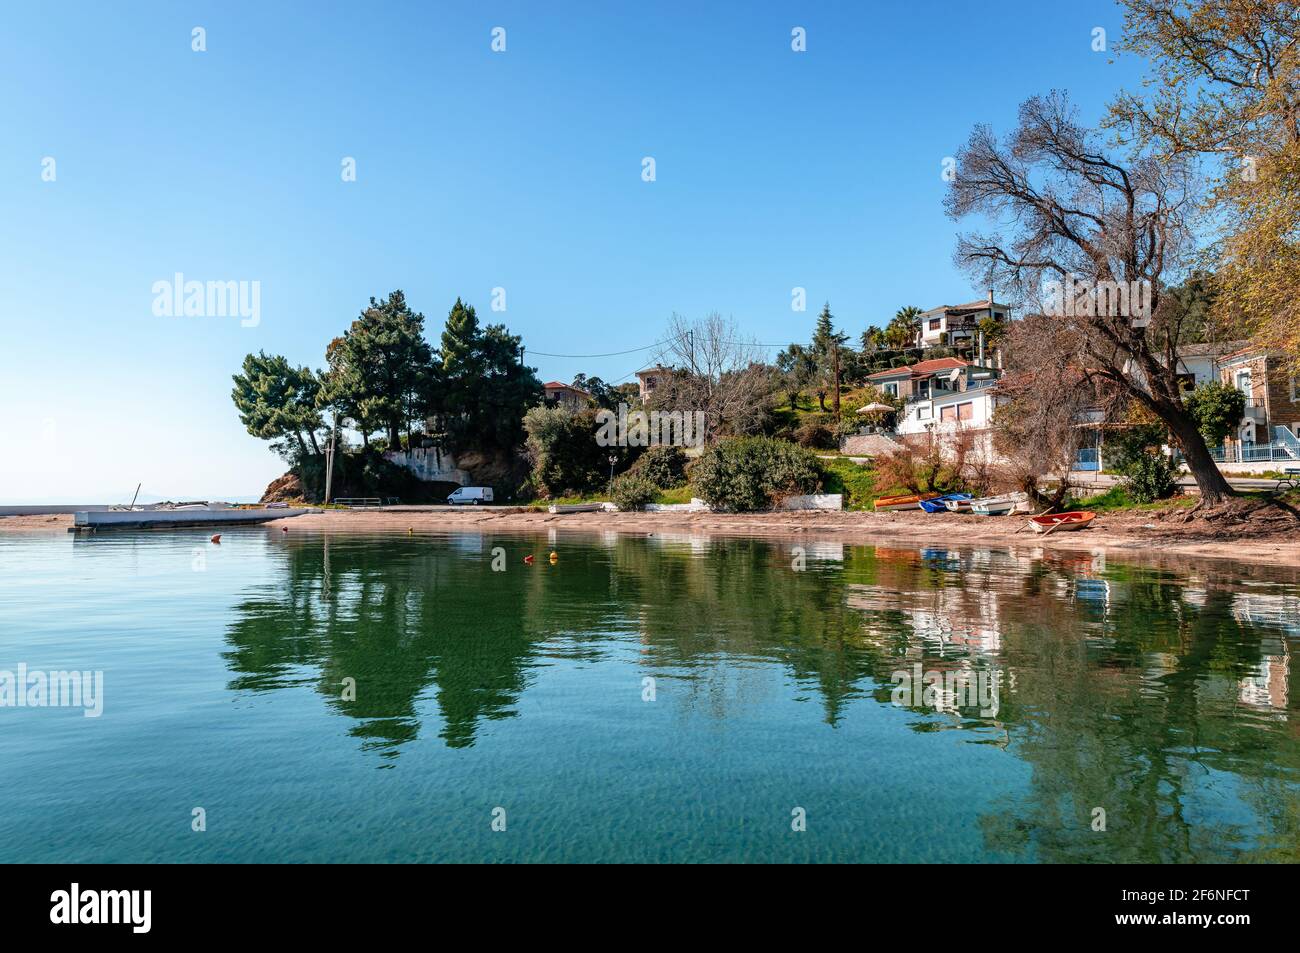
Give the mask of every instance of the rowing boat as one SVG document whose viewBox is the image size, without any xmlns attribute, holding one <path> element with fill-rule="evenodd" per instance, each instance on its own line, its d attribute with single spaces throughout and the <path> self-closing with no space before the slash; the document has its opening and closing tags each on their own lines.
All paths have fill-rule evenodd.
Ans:
<svg viewBox="0 0 1300 953">
<path fill-rule="evenodd" d="M 1003 515 L 1016 511 L 1026 511 L 1030 507 L 1028 493 L 1020 492 L 1015 492 L 996 496 L 970 500 L 970 510 L 979 515 L 986 516 Z"/>
<path fill-rule="evenodd" d="M 1096 514 L 1091 511 L 1073 511 L 1056 514 L 1046 514 L 1030 517 L 1030 524 L 1037 533 L 1043 534 L 1055 531 L 1074 531 L 1086 528 L 1095 518 Z"/>
<path fill-rule="evenodd" d="M 915 510 L 922 501 L 936 498 L 941 494 L 935 493 L 915 494 L 882 497 L 876 500 L 874 506 L 876 511 Z"/>
<path fill-rule="evenodd" d="M 949 511 L 948 503 L 953 502 L 969 501 L 969 494 L 955 494 L 948 494 L 930 499 L 919 501 L 919 508 L 928 513 L 944 513 Z"/>
<path fill-rule="evenodd" d="M 948 511 L 957 513 L 970 512 L 972 500 L 969 494 L 953 494 L 949 498 L 945 499 L 944 504 Z"/>
</svg>

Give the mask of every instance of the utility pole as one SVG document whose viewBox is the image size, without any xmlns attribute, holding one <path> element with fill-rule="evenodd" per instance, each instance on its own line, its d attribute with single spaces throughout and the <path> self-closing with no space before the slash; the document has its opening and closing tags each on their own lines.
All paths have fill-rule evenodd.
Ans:
<svg viewBox="0 0 1300 953">
<path fill-rule="evenodd" d="M 837 340 L 832 340 L 833 350 L 834 393 L 833 402 L 833 411 L 837 421 L 840 416 L 840 405 L 841 399 L 840 376 L 839 345 Z"/>
<path fill-rule="evenodd" d="M 328 504 L 331 496 L 333 463 L 335 454 L 336 444 L 337 425 L 338 421 L 337 415 L 334 415 L 330 443 L 326 450 L 326 475 L 325 484 L 324 503 Z"/>
<path fill-rule="evenodd" d="M 698 374 L 696 367 L 694 341 L 694 332 L 693 329 L 688 332 L 690 358 L 692 373 L 694 374 Z"/>
</svg>

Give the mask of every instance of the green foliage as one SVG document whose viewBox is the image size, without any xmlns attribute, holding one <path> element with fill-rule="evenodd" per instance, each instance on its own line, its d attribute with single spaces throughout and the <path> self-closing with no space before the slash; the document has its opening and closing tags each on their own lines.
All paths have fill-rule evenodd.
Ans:
<svg viewBox="0 0 1300 953">
<path fill-rule="evenodd" d="M 1124 472 L 1123 488 L 1134 501 L 1141 503 L 1149 503 L 1167 498 L 1173 495 L 1177 488 L 1176 475 L 1176 467 L 1170 457 L 1158 452 L 1151 452 L 1138 455 L 1129 463 Z"/>
<path fill-rule="evenodd" d="M 799 344 L 791 344 L 777 355 L 775 363 L 781 389 L 784 393 L 792 411 L 796 409 L 802 390 L 811 383 L 817 371 L 817 362 L 812 353 Z"/>
<path fill-rule="evenodd" d="M 875 475 L 872 469 L 847 459 L 819 460 L 823 470 L 823 485 L 825 493 L 837 493 L 842 494 L 845 510 L 861 510 L 870 509 L 872 504 L 877 497 Z"/>
<path fill-rule="evenodd" d="M 804 417 L 794 432 L 794 439 L 800 446 L 812 449 L 837 449 L 839 445 L 835 422 L 830 414 L 816 414 Z"/>
<path fill-rule="evenodd" d="M 1208 381 L 1199 385 L 1192 391 L 1184 395 L 1183 402 L 1206 441 L 1212 447 L 1222 444 L 1225 438 L 1234 432 L 1245 413 L 1246 397 L 1240 390 L 1217 381 Z"/>
<path fill-rule="evenodd" d="M 250 354 L 245 357 L 241 374 L 233 375 L 232 399 L 236 406 L 240 419 L 251 435 L 276 442 L 275 449 L 288 460 L 301 459 L 309 454 L 306 436 L 316 450 L 315 430 L 323 424 L 316 405 L 321 386 L 320 379 L 307 367 L 294 368 L 283 356 L 269 356 L 259 351 L 256 355 Z"/>
<path fill-rule="evenodd" d="M 610 472 L 609 455 L 617 457 L 614 467 L 616 473 L 626 469 L 632 457 L 631 449 L 622 447 L 601 447 L 596 440 L 596 410 L 588 409 L 576 413 L 564 407 L 536 406 L 527 411 L 523 425 L 527 433 L 527 447 L 533 462 L 533 480 L 539 492 L 553 498 L 586 493 L 606 485 Z"/>
<path fill-rule="evenodd" d="M 521 337 L 511 335 L 503 325 L 480 326 L 474 308 L 458 298 L 450 311 L 441 339 L 438 362 L 433 375 L 429 402 L 431 410 L 441 418 L 453 449 L 467 447 L 492 450 L 513 450 L 523 442 L 525 435 L 522 421 L 526 410 L 542 398 L 543 389 L 532 369 L 523 365 L 520 356 Z"/>
<path fill-rule="evenodd" d="M 1121 474 L 1127 474 L 1132 467 L 1139 465 L 1143 459 L 1157 452 L 1166 439 L 1167 431 L 1162 425 L 1153 423 L 1140 423 L 1107 431 L 1105 453 L 1110 468 Z"/>
<path fill-rule="evenodd" d="M 427 409 L 427 394 L 432 373 L 432 352 L 424 337 L 424 317 L 407 306 L 403 291 L 396 290 L 383 300 L 371 298 L 368 306 L 326 353 L 331 366 L 328 394 L 338 400 L 341 415 L 350 417 L 364 433 L 365 426 L 382 422 L 392 448 L 400 447 L 400 435 L 403 424 L 421 417 Z"/>
<path fill-rule="evenodd" d="M 675 446 L 654 446 L 647 449 L 633 464 L 630 472 L 635 473 L 647 480 L 657 489 L 668 489 L 683 485 L 686 481 L 686 469 L 688 458 L 683 448 Z"/>
<path fill-rule="evenodd" d="M 660 487 L 644 473 L 633 469 L 615 478 L 610 485 L 610 495 L 613 502 L 622 510 L 636 510 L 655 500 L 659 495 Z"/>
<path fill-rule="evenodd" d="M 724 440 L 706 452 L 692 468 L 692 480 L 700 496 L 714 508 L 738 512 L 754 511 L 770 508 L 785 496 L 814 493 L 821 486 L 820 469 L 816 456 L 809 451 L 786 442 L 763 437 L 746 437 Z"/>
</svg>

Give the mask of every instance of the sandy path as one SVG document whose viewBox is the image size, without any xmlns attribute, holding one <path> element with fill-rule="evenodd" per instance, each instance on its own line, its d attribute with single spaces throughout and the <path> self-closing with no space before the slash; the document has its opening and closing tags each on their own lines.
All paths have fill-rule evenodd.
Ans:
<svg viewBox="0 0 1300 953">
<path fill-rule="evenodd" d="M 429 511 L 331 511 L 279 520 L 264 525 L 296 532 L 433 533 L 469 532 L 540 533 L 552 531 L 585 533 L 611 531 L 641 535 L 660 533 L 778 538 L 819 538 L 861 543 L 883 543 L 1028 546 L 1065 550 L 1104 550 L 1130 554 L 1222 558 L 1285 566 L 1300 566 L 1300 533 L 1293 531 L 1262 532 L 1250 527 L 1211 530 L 1162 522 L 1151 512 L 1101 515 L 1088 530 L 1040 536 L 1029 531 L 1021 518 L 986 518 L 968 515 L 908 513 L 808 512 L 751 514 L 629 513 L 586 513 L 558 515 L 503 507 Z M 0 532 L 66 533 L 72 522 L 71 515 L 0 517 Z"/>
</svg>

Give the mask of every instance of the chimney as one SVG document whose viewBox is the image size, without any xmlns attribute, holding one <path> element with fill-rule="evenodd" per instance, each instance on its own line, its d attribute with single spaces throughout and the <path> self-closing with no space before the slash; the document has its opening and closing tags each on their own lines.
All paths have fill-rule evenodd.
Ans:
<svg viewBox="0 0 1300 953">
<path fill-rule="evenodd" d="M 988 291 L 987 301 L 990 308 L 994 303 L 994 291 L 990 288 Z"/>
</svg>

